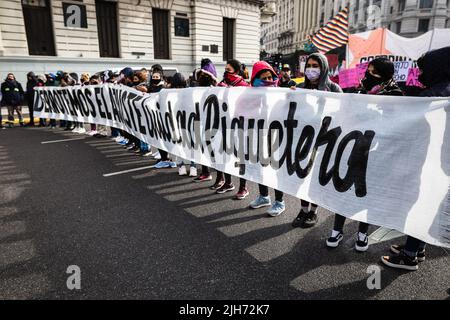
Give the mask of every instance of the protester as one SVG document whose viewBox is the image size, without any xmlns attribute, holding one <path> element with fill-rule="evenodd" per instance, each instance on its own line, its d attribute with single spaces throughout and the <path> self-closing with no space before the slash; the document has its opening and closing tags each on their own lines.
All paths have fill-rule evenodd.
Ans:
<svg viewBox="0 0 450 320">
<path fill-rule="evenodd" d="M 358 91 L 363 94 L 402 96 L 403 94 L 393 78 L 395 70 L 393 62 L 386 58 L 376 58 L 369 63 L 364 79 L 361 80 L 361 86 Z M 343 238 L 343 229 L 346 218 L 336 213 L 335 218 L 334 225 L 331 236 L 327 239 L 326 243 L 328 247 L 334 248 L 338 247 Z M 369 247 L 369 243 L 368 232 L 369 224 L 364 222 L 360 222 L 359 225 L 357 238 L 355 244 L 356 251 L 363 252 L 367 251 Z"/>
<path fill-rule="evenodd" d="M 175 73 L 172 78 L 169 89 L 182 89 L 187 88 L 187 83 L 184 77 L 181 73 Z M 179 166 L 179 174 L 180 176 L 184 176 L 188 175 L 187 168 L 186 166 L 188 165 L 187 161 L 183 159 L 181 159 Z M 193 177 L 197 177 L 197 170 L 195 162 L 191 161 L 190 160 L 189 166 L 190 164 L 189 171 L 189 176 Z"/>
<path fill-rule="evenodd" d="M 305 66 L 305 82 L 298 85 L 297 88 L 316 90 L 340 93 L 342 93 L 342 90 L 339 85 L 331 81 L 329 75 L 329 67 L 327 58 L 323 55 L 319 53 L 312 53 L 307 59 Z M 318 221 L 317 211 L 318 207 L 316 204 L 303 200 L 301 200 L 301 209 L 298 215 L 292 223 L 293 227 L 309 228 L 314 226 Z"/>
<path fill-rule="evenodd" d="M 232 59 L 228 60 L 225 68 L 224 79 L 217 85 L 220 87 L 249 87 L 249 85 L 243 78 L 241 74 L 242 72 L 242 65 L 238 60 Z M 235 187 L 232 182 L 231 175 L 229 174 L 224 174 L 217 170 L 217 179 L 220 184 L 212 186 L 215 187 L 222 185 L 217 189 L 215 189 L 217 194 L 222 194 L 235 189 Z M 245 199 L 249 195 L 249 191 L 246 187 L 246 180 L 241 177 L 240 182 L 239 191 L 234 197 L 239 200 Z"/>
<path fill-rule="evenodd" d="M 249 83 L 250 81 L 249 72 L 247 66 L 244 64 L 242 64 L 242 75 L 245 81 Z"/>
<path fill-rule="evenodd" d="M 14 110 L 18 114 L 20 126 L 23 126 L 24 124 L 22 113 L 22 105 L 24 94 L 22 86 L 16 79 L 13 73 L 8 73 L 6 79 L 1 85 L 2 100 L 2 104 L 8 108 L 8 117 L 9 127 L 13 128 L 14 118 Z"/>
<path fill-rule="evenodd" d="M 280 78 L 278 84 L 279 87 L 290 88 L 294 87 L 297 85 L 295 81 L 291 79 L 291 72 L 289 64 L 284 64 L 281 70 L 280 74 Z"/>
<path fill-rule="evenodd" d="M 267 212 L 270 216 L 275 217 L 281 215 L 285 210 L 285 203 L 283 200 L 283 192 L 275 189 L 275 200 L 273 205 L 269 196 L 269 191 L 268 187 L 260 184 L 259 187 L 259 191 L 260 193 L 256 199 L 250 203 L 250 207 L 255 209 L 268 206 L 272 206 Z M 259 61 L 254 64 L 252 72 L 251 83 L 251 87 L 278 87 L 278 79 L 276 74 L 274 70 L 267 62 L 263 61 Z"/>
<path fill-rule="evenodd" d="M 27 103 L 29 112 L 29 116 L 30 120 L 27 126 L 34 126 L 34 111 L 33 113 L 34 101 L 35 93 L 34 89 L 37 85 L 37 78 L 35 74 L 35 73 L 30 71 L 27 75 L 26 96 Z"/>
<path fill-rule="evenodd" d="M 151 77 L 148 84 L 147 93 L 157 93 L 164 89 L 166 85 L 164 78 L 164 72 L 162 66 L 158 64 L 156 64 L 151 67 Z M 153 167 L 156 169 L 171 168 L 176 168 L 177 164 L 171 160 L 167 151 L 158 148 L 158 154 L 154 155 L 155 159 L 159 160 L 157 164 Z"/>
<path fill-rule="evenodd" d="M 201 60 L 201 69 L 197 69 L 194 73 L 194 80 L 197 86 L 202 87 L 214 87 L 218 85 L 217 72 L 215 66 L 211 60 L 207 58 Z M 209 167 L 205 166 L 202 166 L 202 171 L 199 177 L 193 180 L 198 183 L 202 182 L 211 181 L 212 177 Z M 217 180 L 213 187 L 219 185 Z"/>
<path fill-rule="evenodd" d="M 45 74 L 39 74 L 37 77 L 37 82 L 36 86 L 39 87 L 44 87 L 46 82 L 47 82 L 47 78 Z M 39 127 L 45 127 L 46 125 L 46 119 L 42 118 L 40 118 L 39 121 Z"/>
<path fill-rule="evenodd" d="M 419 79 L 420 83 L 427 88 L 419 95 L 422 97 L 450 97 L 450 46 L 439 49 L 430 51 L 418 59 L 417 63 L 420 72 Z M 425 253 L 426 243 L 409 235 L 404 245 L 392 245 L 390 251 L 395 255 L 385 256 L 381 257 L 381 261 L 386 265 L 393 268 L 409 270 L 410 271 L 418 270 L 418 262 L 425 262 Z"/>
</svg>

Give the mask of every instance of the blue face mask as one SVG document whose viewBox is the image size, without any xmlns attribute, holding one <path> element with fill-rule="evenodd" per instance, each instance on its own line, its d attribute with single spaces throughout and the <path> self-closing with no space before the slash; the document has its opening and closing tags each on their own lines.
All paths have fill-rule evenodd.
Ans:
<svg viewBox="0 0 450 320">
<path fill-rule="evenodd" d="M 257 79 L 255 79 L 253 83 L 253 87 L 274 87 L 276 86 L 276 82 L 277 78 L 273 78 L 275 79 L 272 81 Z"/>
</svg>

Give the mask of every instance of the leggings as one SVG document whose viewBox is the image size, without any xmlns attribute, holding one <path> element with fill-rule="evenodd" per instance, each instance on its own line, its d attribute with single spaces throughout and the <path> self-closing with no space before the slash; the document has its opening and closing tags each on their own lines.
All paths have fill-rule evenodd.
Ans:
<svg viewBox="0 0 450 320">
<path fill-rule="evenodd" d="M 334 226 L 334 230 L 342 233 L 343 231 L 344 224 L 346 220 L 346 217 L 336 214 L 335 217 Z M 362 222 L 359 223 L 359 229 L 358 227 L 359 232 L 366 234 L 368 233 L 369 224 Z"/>
<path fill-rule="evenodd" d="M 263 185 L 259 184 L 259 189 L 260 195 L 264 197 L 268 197 L 269 195 L 269 191 L 268 187 Z M 279 191 L 280 190 L 275 190 L 275 200 L 281 202 L 283 201 L 283 192 Z"/>
</svg>

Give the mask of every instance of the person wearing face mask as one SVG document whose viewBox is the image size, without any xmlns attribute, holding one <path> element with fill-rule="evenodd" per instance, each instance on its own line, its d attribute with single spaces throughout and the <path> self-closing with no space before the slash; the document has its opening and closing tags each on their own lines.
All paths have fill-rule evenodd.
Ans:
<svg viewBox="0 0 450 320">
<path fill-rule="evenodd" d="M 24 92 L 22 86 L 16 79 L 13 73 L 8 73 L 8 74 L 5 80 L 1 85 L 2 100 L 2 104 L 8 108 L 8 115 L 9 127 L 13 128 L 14 118 L 14 111 L 16 111 L 19 117 L 20 126 L 24 125 L 21 108 L 22 100 L 23 102 Z"/>
<path fill-rule="evenodd" d="M 305 82 L 298 85 L 298 88 L 308 89 L 341 93 L 343 92 L 339 85 L 331 81 L 329 77 L 329 69 L 327 57 L 319 53 L 313 53 L 307 59 L 305 67 Z M 318 221 L 317 211 L 318 205 L 301 199 L 301 209 L 298 215 L 292 223 L 293 227 L 309 228 L 314 226 Z"/>
<path fill-rule="evenodd" d="M 394 80 L 393 77 L 395 70 L 393 62 L 386 58 L 376 58 L 370 62 L 364 78 L 361 82 L 360 93 L 369 94 L 381 95 L 400 96 L 404 95 L 402 91 Z"/>
<path fill-rule="evenodd" d="M 420 74 L 418 79 L 425 88 L 420 94 L 421 97 L 450 97 L 450 46 L 428 52 L 417 60 Z M 426 243 L 409 235 L 404 245 L 395 244 L 390 247 L 391 256 L 381 256 L 381 261 L 389 267 L 411 271 L 418 270 L 419 262 L 425 261 L 425 255 Z M 442 152 L 448 157 L 449 152 Z"/>
<path fill-rule="evenodd" d="M 284 64 L 281 70 L 280 75 L 280 79 L 278 83 L 279 88 L 280 87 L 287 88 L 291 88 L 296 86 L 297 85 L 295 81 L 291 79 L 291 72 L 289 64 Z"/>
<path fill-rule="evenodd" d="M 201 60 L 201 69 L 195 69 L 194 73 L 193 81 L 197 87 L 215 87 L 218 83 L 217 74 L 215 66 L 211 60 L 207 58 Z M 212 180 L 212 176 L 210 172 L 210 168 L 206 166 L 202 166 L 202 170 L 200 176 L 194 179 L 194 182 L 198 183 L 210 181 Z M 217 180 L 215 184 L 218 182 Z"/>
<path fill-rule="evenodd" d="M 395 70 L 393 62 L 386 58 L 376 58 L 370 62 L 364 78 L 358 91 L 363 94 L 385 95 L 392 96 L 403 96 L 403 93 L 393 79 Z M 343 229 L 346 218 L 336 213 L 335 218 L 334 225 L 331 236 L 326 240 L 327 247 L 334 248 L 338 247 L 343 238 Z M 357 238 L 355 244 L 355 250 L 359 252 L 365 252 L 369 249 L 368 235 L 369 223 L 360 222 L 359 225 Z"/>
<path fill-rule="evenodd" d="M 231 59 L 227 61 L 225 69 L 224 78 L 217 86 L 224 87 L 248 87 L 250 86 L 244 79 L 241 74 L 242 68 L 241 63 L 237 60 Z M 217 179 L 215 184 L 211 188 L 212 190 L 216 190 L 216 193 L 221 194 L 234 190 L 235 188 L 232 182 L 231 175 L 229 174 L 224 174 L 217 170 Z M 246 198 L 249 194 L 248 190 L 246 187 L 246 180 L 241 178 L 240 181 L 239 192 L 235 195 L 235 199 L 241 200 Z"/>
<path fill-rule="evenodd" d="M 152 70 L 149 82 L 148 89 L 147 93 L 157 93 L 164 89 L 166 86 L 164 79 L 164 74 L 162 66 L 158 64 L 152 66 L 151 70 Z M 176 168 L 177 164 L 170 159 L 168 152 L 158 148 L 158 152 L 152 156 L 159 161 L 155 164 L 154 169 L 172 168 Z"/>
<path fill-rule="evenodd" d="M 269 196 L 269 191 L 268 187 L 263 185 L 259 184 L 259 193 L 260 193 L 256 199 L 249 204 L 250 208 L 254 209 L 272 206 L 267 212 L 270 216 L 275 217 L 281 215 L 285 210 L 285 203 L 283 200 L 283 192 L 275 189 L 275 201 L 273 205 Z M 276 74 L 274 70 L 267 62 L 263 61 L 259 61 L 254 64 L 252 72 L 251 83 L 252 87 L 278 87 L 278 79 Z"/>
</svg>

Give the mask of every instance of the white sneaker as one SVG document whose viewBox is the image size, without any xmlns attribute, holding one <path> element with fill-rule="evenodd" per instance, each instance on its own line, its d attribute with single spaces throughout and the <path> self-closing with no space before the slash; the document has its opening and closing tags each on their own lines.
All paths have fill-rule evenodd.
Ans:
<svg viewBox="0 0 450 320">
<path fill-rule="evenodd" d="M 70 131 L 74 133 L 79 133 L 79 128 L 75 127 L 77 128 L 75 128 L 72 130 Z"/>
<path fill-rule="evenodd" d="M 154 154 L 150 151 L 147 152 L 142 154 L 143 157 L 148 157 L 153 155 Z"/>
<path fill-rule="evenodd" d="M 197 177 L 197 170 L 196 166 L 192 166 L 191 165 L 190 170 L 189 176 L 192 177 Z"/>
<path fill-rule="evenodd" d="M 179 176 L 186 176 L 187 174 L 187 170 L 185 165 L 182 165 L 179 169 Z"/>
<path fill-rule="evenodd" d="M 88 134 L 86 135 L 93 136 L 98 133 L 96 130 L 93 130 L 86 133 Z"/>
<path fill-rule="evenodd" d="M 159 160 L 161 160 L 161 156 L 158 150 L 154 155 L 153 154 L 154 159 Z"/>
<path fill-rule="evenodd" d="M 122 140 L 126 138 L 123 138 L 125 137 L 119 136 L 114 139 L 114 140 L 118 143 L 122 141 Z"/>
<path fill-rule="evenodd" d="M 81 134 L 85 134 L 86 133 L 86 129 L 83 127 L 82 127 L 78 129 L 77 133 Z"/>
</svg>

